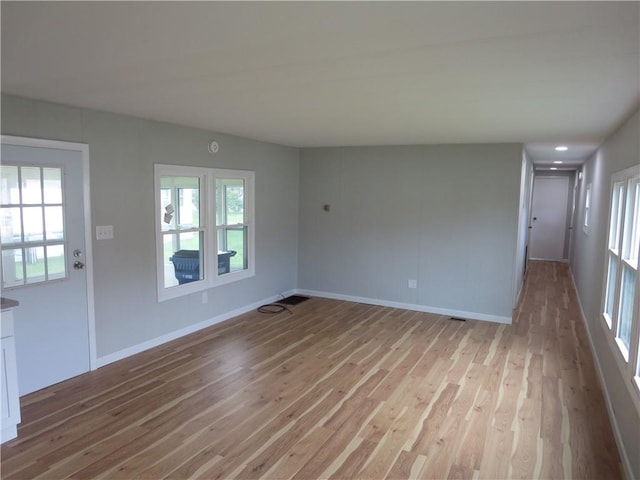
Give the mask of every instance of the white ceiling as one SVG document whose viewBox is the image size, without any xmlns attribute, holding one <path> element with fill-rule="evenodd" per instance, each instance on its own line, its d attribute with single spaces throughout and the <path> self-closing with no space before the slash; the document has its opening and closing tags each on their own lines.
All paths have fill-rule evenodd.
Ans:
<svg viewBox="0 0 640 480">
<path fill-rule="evenodd" d="M 2 2 L 2 92 L 204 128 L 292 146 L 326 146 L 449 143 L 524 142 L 538 165 L 562 156 L 570 166 L 581 161 L 637 107 L 640 97 L 640 2 L 326 2 L 68 2 Z M 557 153 L 552 148 L 560 143 L 570 146 L 569 152 Z"/>
</svg>

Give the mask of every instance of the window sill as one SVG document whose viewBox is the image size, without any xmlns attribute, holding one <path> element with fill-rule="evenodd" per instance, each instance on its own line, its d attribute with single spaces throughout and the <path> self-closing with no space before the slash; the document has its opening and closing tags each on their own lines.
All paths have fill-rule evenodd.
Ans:
<svg viewBox="0 0 640 480">
<path fill-rule="evenodd" d="M 158 303 L 189 295 L 207 290 L 216 288 L 223 285 L 227 285 L 233 283 L 250 278 L 255 276 L 255 272 L 251 270 L 241 270 L 243 271 L 232 272 L 217 276 L 213 279 L 209 281 L 205 280 L 197 281 L 164 289 L 158 292 Z"/>
<path fill-rule="evenodd" d="M 241 270 L 220 275 L 215 278 L 215 284 L 211 287 L 215 287 L 232 283 L 242 280 L 250 278 L 255 276 L 255 272 L 251 268 L 246 270 Z"/>
</svg>

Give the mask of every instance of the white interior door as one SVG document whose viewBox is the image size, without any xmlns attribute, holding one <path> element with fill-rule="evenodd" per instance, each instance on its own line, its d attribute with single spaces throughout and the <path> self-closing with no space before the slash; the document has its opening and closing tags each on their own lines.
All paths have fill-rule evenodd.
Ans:
<svg viewBox="0 0 640 480">
<path fill-rule="evenodd" d="M 529 257 L 533 259 L 558 260 L 565 259 L 564 253 L 565 239 L 567 227 L 567 202 L 569 182 L 569 177 L 539 177 L 534 178 L 532 209 L 530 224 L 531 231 Z"/>
<path fill-rule="evenodd" d="M 23 395 L 91 370 L 95 351 L 89 299 L 91 269 L 87 268 L 92 254 L 86 249 L 84 171 L 88 166 L 88 148 L 84 145 L 3 137 L 0 193 L 2 256 L 1 278 L 4 296 L 18 300 L 20 305 L 15 312 L 15 336 L 18 372 L 19 394 Z"/>
</svg>

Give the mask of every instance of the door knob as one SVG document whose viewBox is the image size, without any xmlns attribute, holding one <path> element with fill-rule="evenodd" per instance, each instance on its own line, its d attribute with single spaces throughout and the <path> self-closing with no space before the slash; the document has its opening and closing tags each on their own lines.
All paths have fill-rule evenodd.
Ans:
<svg viewBox="0 0 640 480">
<path fill-rule="evenodd" d="M 75 261 L 73 267 L 74 265 L 74 269 L 79 270 L 80 270 L 84 269 L 85 265 L 84 263 L 80 261 Z"/>
</svg>

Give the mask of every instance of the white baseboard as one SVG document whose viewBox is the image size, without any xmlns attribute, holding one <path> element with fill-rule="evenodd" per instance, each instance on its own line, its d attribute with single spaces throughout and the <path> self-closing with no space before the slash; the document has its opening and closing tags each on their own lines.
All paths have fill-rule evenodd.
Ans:
<svg viewBox="0 0 640 480">
<path fill-rule="evenodd" d="M 17 437 L 17 426 L 15 425 L 11 425 L 6 427 L 2 427 L 1 431 L 0 432 L 0 443 L 4 443 Z"/>
<path fill-rule="evenodd" d="M 254 303 L 219 315 L 206 320 L 129 347 L 98 358 L 96 363 L 98 368 L 147 350 L 227 320 L 255 309 L 264 304 L 274 302 L 280 299 L 281 295 L 275 295 Z M 433 307 L 361 297 L 309 290 L 296 289 L 281 294 L 285 296 L 293 294 L 299 294 L 383 306 L 444 315 L 468 319 L 472 319 L 507 324 L 513 323 L 511 318 L 486 314 Z"/>
<path fill-rule="evenodd" d="M 161 336 L 98 358 L 97 361 L 97 369 L 109 364 L 163 344 L 211 326 L 256 309 L 262 305 L 276 301 L 281 299 L 281 295 L 275 295 L 262 300 L 219 315 L 203 321 L 166 334 Z M 283 293 L 285 297 L 294 293 L 294 290 Z"/>
<path fill-rule="evenodd" d="M 530 257 L 529 260 L 534 261 L 543 261 L 554 262 L 565 263 L 569 263 L 569 260 L 567 259 L 544 258 L 538 258 Z"/>
<path fill-rule="evenodd" d="M 505 324 L 512 324 L 512 317 L 499 316 L 480 313 L 447 309 L 422 305 L 390 301 L 365 297 L 361 297 L 313 290 L 297 289 L 294 293 L 305 295 L 354 302 L 382 306 L 443 315 L 462 318 L 486 321 Z"/>
<path fill-rule="evenodd" d="M 575 281 L 572 270 L 569 268 L 570 277 L 575 291 L 582 320 L 589 342 L 593 359 L 595 364 L 601 389 L 604 395 L 605 401 L 610 422 L 612 426 L 616 443 L 621 456 L 624 472 L 627 479 L 634 479 L 629 458 L 624 446 L 617 421 L 606 385 L 603 373 L 598 356 L 594 353 L 596 352 L 592 336 L 586 318 Z"/>
</svg>

